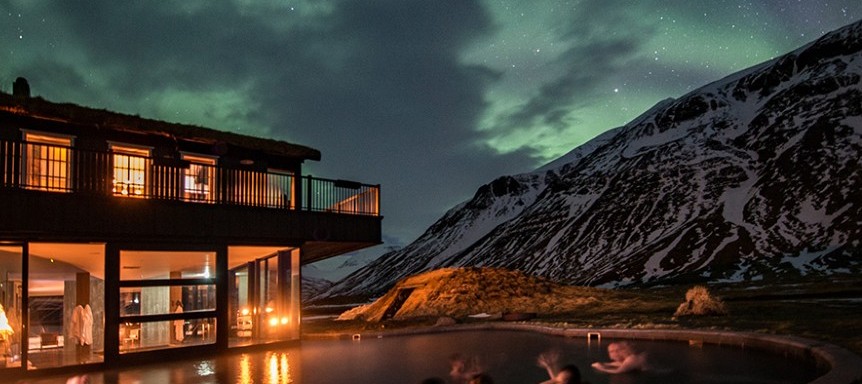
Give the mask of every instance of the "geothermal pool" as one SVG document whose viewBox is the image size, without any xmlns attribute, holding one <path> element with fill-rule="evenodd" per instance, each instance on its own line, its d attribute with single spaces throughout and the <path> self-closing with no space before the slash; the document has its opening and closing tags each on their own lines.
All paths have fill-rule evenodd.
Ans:
<svg viewBox="0 0 862 384">
<path fill-rule="evenodd" d="M 136 367 L 110 373 L 90 373 L 88 378 L 92 384 L 105 383 L 268 383 L 327 384 L 340 383 L 411 384 L 430 377 L 448 378 L 450 356 L 455 353 L 475 358 L 498 384 L 537 383 L 548 379 L 546 373 L 535 364 L 537 355 L 552 349 L 559 351 L 561 364 L 575 363 L 581 370 L 584 379 L 592 384 L 617 383 L 806 383 L 820 375 L 814 363 L 792 359 L 757 350 L 709 345 L 691 347 L 687 343 L 664 341 L 631 341 L 637 348 L 647 353 L 650 364 L 657 368 L 656 372 L 610 375 L 599 373 L 590 368 L 590 362 L 607 360 L 607 338 L 589 343 L 583 338 L 566 338 L 529 332 L 509 331 L 463 331 L 445 333 L 375 338 L 364 337 L 360 340 L 306 340 L 301 346 L 256 353 L 237 354 Z M 27 382 L 37 383 L 58 382 L 54 381 L 33 380 Z"/>
</svg>

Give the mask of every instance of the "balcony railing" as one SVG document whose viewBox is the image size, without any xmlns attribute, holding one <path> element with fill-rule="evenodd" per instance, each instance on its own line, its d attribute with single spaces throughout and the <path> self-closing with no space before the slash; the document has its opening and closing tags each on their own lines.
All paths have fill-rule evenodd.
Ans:
<svg viewBox="0 0 862 384">
<path fill-rule="evenodd" d="M 134 155 L 120 152 L 107 152 L 91 151 L 56 145 L 0 140 L 0 188 L 30 189 L 62 193 L 75 193 L 133 198 L 172 200 L 208 204 L 238 205 L 282 209 L 378 216 L 380 211 L 380 186 L 347 181 L 317 178 L 310 176 L 298 176 L 284 172 L 265 172 L 230 168 L 175 159 L 166 159 Z"/>
</svg>

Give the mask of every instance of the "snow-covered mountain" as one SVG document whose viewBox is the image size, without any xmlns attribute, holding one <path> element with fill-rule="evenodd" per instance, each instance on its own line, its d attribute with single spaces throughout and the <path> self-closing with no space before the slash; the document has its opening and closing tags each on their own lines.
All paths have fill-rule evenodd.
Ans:
<svg viewBox="0 0 862 384">
<path fill-rule="evenodd" d="M 306 302 L 313 297 L 329 289 L 333 284 L 331 281 L 310 276 L 302 276 L 301 281 L 301 298 L 303 302 Z"/>
<path fill-rule="evenodd" d="M 480 188 L 472 199 L 451 209 L 411 245 L 386 254 L 335 284 L 324 296 L 380 294 L 402 277 L 442 267 L 461 266 L 486 266 L 516 269 L 566 283 L 612 286 L 647 283 L 773 279 L 810 274 L 855 273 L 862 271 L 862 86 L 862 22 L 853 23 L 789 54 L 719 80 L 674 100 L 663 101 L 627 125 L 609 131 L 535 172 L 499 178 Z"/>
<path fill-rule="evenodd" d="M 375 247 L 369 249 L 338 256 L 302 266 L 302 276 L 322 280 L 327 280 L 331 282 L 337 281 L 369 264 L 381 255 L 383 251 Z M 399 249 L 397 246 L 390 246 L 385 250 L 392 251 Z"/>
</svg>

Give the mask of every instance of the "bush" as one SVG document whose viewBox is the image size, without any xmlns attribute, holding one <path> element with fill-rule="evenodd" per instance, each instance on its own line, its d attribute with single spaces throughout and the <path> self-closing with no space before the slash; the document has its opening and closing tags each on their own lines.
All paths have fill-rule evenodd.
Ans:
<svg viewBox="0 0 862 384">
<path fill-rule="evenodd" d="M 728 314 L 723 302 L 718 298 L 712 296 L 706 287 L 698 285 L 691 288 L 686 292 L 685 302 L 681 303 L 674 314 L 674 317 L 700 315 L 723 315 Z"/>
</svg>

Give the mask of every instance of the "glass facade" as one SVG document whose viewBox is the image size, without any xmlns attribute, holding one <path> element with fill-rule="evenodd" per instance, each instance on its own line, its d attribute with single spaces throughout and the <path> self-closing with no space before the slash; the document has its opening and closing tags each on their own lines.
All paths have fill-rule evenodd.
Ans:
<svg viewBox="0 0 862 384">
<path fill-rule="evenodd" d="M 0 244 L 0 373 L 4 369 L 33 370 L 104 362 L 107 354 L 113 356 L 219 343 L 219 327 L 226 327 L 224 345 L 234 347 L 298 339 L 300 330 L 299 271 L 300 249 L 293 247 L 226 246 L 227 260 L 218 261 L 219 251 L 123 250 L 119 245 L 109 254 L 107 244 L 79 243 L 38 243 Z M 106 281 L 106 264 L 113 256 L 115 261 L 111 264 L 119 273 Z M 108 316 L 105 311 L 107 300 L 116 300 L 118 313 Z M 226 307 L 219 307 L 218 288 L 227 286 Z M 220 283 L 217 278 L 220 265 L 227 280 Z M 229 319 L 226 325 L 218 322 L 223 318 Z"/>
<path fill-rule="evenodd" d="M 299 301 L 299 248 L 249 247 L 229 247 L 229 296 L 230 346 L 239 346 L 285 340 L 299 339 L 300 306 Z"/>
<path fill-rule="evenodd" d="M 215 257 L 215 251 L 135 251 L 125 250 L 120 253 L 120 281 L 177 279 L 178 280 L 199 279 L 214 279 Z"/>
<path fill-rule="evenodd" d="M 104 268 L 104 244 L 29 243 L 27 294 L 28 322 L 27 342 L 27 369 L 37 369 L 102 361 L 104 345 L 104 299 L 105 295 Z"/>
<path fill-rule="evenodd" d="M 130 251 L 126 250 L 120 252 L 120 353 L 178 347 L 183 345 L 210 344 L 215 342 L 216 309 L 215 266 L 216 251 Z"/>
<path fill-rule="evenodd" d="M 199 319 L 181 319 L 165 321 L 135 322 L 124 322 L 120 324 L 120 355 L 132 352 L 147 351 L 196 345 L 211 344 L 215 343 L 216 337 L 215 329 L 216 319 L 212 317 Z"/>
</svg>

